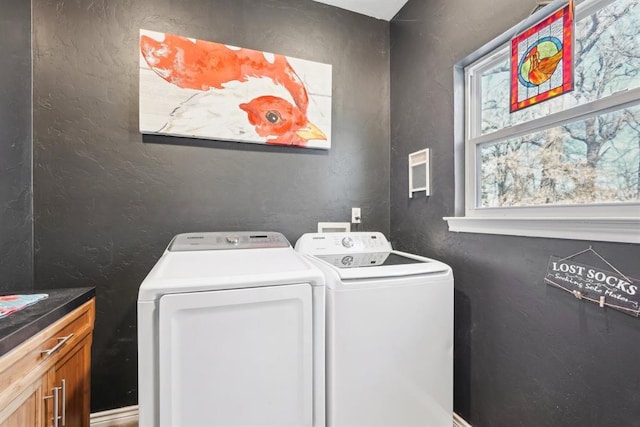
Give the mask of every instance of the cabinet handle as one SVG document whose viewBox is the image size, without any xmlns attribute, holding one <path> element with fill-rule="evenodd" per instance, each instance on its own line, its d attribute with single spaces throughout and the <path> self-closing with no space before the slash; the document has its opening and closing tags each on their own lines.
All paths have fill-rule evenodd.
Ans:
<svg viewBox="0 0 640 427">
<path fill-rule="evenodd" d="M 58 411 L 59 403 L 59 387 L 54 387 L 52 390 L 53 395 L 44 396 L 45 400 L 53 398 L 54 411 L 53 420 L 53 427 L 59 427 L 59 409 Z"/>
<path fill-rule="evenodd" d="M 62 426 L 64 427 L 66 424 L 66 380 L 62 378 L 61 382 L 62 396 Z"/>
<path fill-rule="evenodd" d="M 41 355 L 45 357 L 49 356 L 58 350 L 70 339 L 75 335 L 72 333 L 65 337 L 61 337 L 57 338 L 59 341 L 55 346 L 50 349 L 45 350 L 41 351 Z"/>
</svg>

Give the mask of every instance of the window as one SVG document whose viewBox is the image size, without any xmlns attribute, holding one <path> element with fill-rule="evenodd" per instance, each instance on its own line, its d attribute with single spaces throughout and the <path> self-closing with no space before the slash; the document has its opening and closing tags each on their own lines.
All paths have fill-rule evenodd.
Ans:
<svg viewBox="0 0 640 427">
<path fill-rule="evenodd" d="M 554 3 L 456 65 L 456 186 L 457 196 L 456 217 L 446 218 L 452 231 L 477 232 L 640 243 L 640 25 L 640 0 L 591 0 L 576 5 L 574 91 L 511 114 L 509 106 L 509 67 L 510 39 L 516 33 L 566 3 Z"/>
</svg>

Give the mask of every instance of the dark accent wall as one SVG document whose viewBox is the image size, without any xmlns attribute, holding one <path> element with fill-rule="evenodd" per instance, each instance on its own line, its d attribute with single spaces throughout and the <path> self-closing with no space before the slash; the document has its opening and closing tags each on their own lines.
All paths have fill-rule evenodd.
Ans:
<svg viewBox="0 0 640 427">
<path fill-rule="evenodd" d="M 32 201 L 32 147 L 31 114 L 32 108 L 31 85 L 31 26 L 30 21 L 31 9 L 30 2 L 21 0 L 4 0 L 0 6 L 0 55 L 2 62 L 0 69 L 0 291 L 26 291 L 32 289 L 33 253 Z"/>
<path fill-rule="evenodd" d="M 351 206 L 362 207 L 364 229 L 389 232 L 389 23 L 306 0 L 80 0 L 72 2 L 35 0 L 33 8 L 34 52 L 34 85 L 35 287 L 39 289 L 84 286 L 97 287 L 97 317 L 93 350 L 92 411 L 137 404 L 136 303 L 138 287 L 174 234 L 195 231 L 256 230 L 282 231 L 293 244 L 302 233 L 316 231 L 318 221 L 350 221 Z M 138 40 L 140 28 L 178 34 L 333 64 L 332 150 L 324 151 L 162 137 L 142 137 L 138 130 Z"/>
<path fill-rule="evenodd" d="M 638 426 L 640 370 L 637 366 L 640 355 L 640 319 L 578 300 L 571 295 L 542 284 L 549 255 L 567 256 L 591 246 L 628 275 L 640 277 L 640 249 L 639 245 L 455 233 L 448 232 L 443 216 L 454 216 L 453 123 L 453 65 L 529 15 L 536 2 L 503 0 L 486 1 L 411 0 L 391 22 L 391 236 L 395 247 L 440 259 L 452 265 L 455 277 L 455 410 L 475 427 L 502 426 Z M 412 199 L 407 198 L 407 154 L 426 147 L 432 148 L 433 195 L 428 198 L 417 195 Z M 601 267 L 596 258 L 582 258 L 586 262 Z"/>
</svg>

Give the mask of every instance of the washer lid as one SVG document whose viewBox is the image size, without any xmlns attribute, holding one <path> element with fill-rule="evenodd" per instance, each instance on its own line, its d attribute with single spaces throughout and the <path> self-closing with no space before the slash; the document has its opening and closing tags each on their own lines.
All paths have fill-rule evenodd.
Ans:
<svg viewBox="0 0 640 427">
<path fill-rule="evenodd" d="M 449 266 L 441 262 L 431 259 L 398 251 L 391 251 L 383 253 L 359 253 L 324 255 L 312 255 L 316 259 L 328 268 L 333 269 L 341 280 L 348 280 L 374 278 L 386 278 L 406 276 L 449 273 L 451 270 Z"/>
<path fill-rule="evenodd" d="M 318 255 L 313 256 L 324 261 L 332 265 L 337 268 L 370 268 L 376 266 L 405 265 L 410 264 L 430 263 L 431 260 L 424 260 L 412 258 L 402 255 L 397 252 L 389 251 L 391 252 L 367 253 L 338 254 Z"/>
</svg>

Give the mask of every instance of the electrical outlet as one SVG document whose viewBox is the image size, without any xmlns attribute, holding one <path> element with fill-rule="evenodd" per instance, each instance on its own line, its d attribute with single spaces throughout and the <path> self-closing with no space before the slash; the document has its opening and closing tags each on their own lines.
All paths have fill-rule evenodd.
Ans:
<svg viewBox="0 0 640 427">
<path fill-rule="evenodd" d="M 352 215 L 351 222 L 355 224 L 357 224 L 361 223 L 361 209 L 358 207 L 353 207 L 352 210 Z"/>
</svg>

